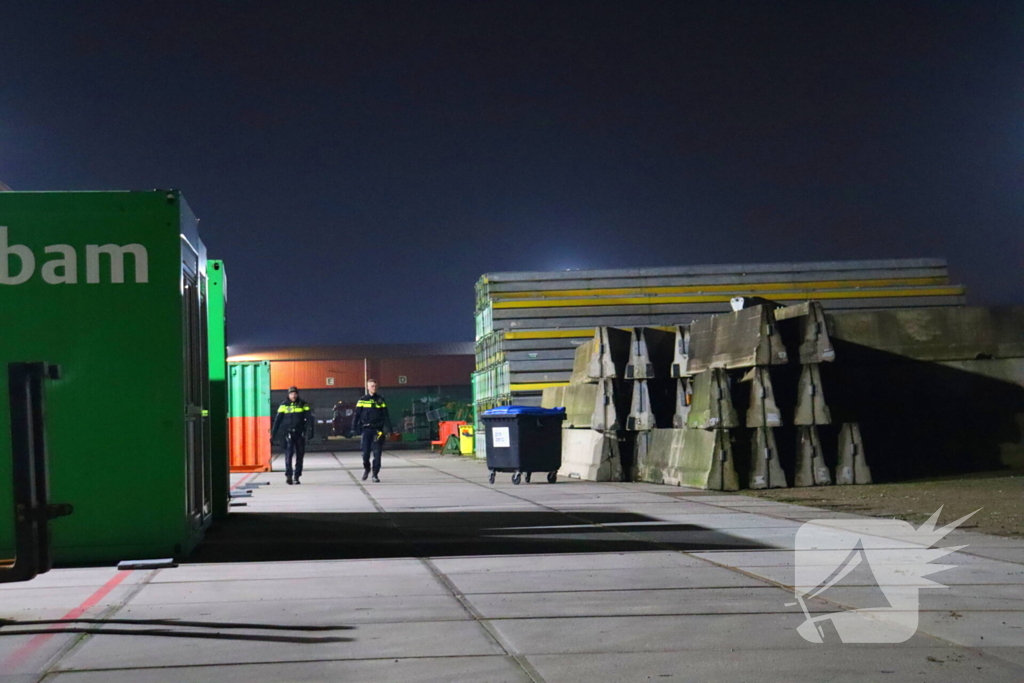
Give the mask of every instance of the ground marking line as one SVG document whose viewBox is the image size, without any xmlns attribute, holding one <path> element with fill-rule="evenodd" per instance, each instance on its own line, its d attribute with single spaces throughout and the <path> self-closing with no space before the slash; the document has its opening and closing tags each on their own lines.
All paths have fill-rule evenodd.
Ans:
<svg viewBox="0 0 1024 683">
<path fill-rule="evenodd" d="M 141 592 L 155 577 L 162 570 L 156 569 L 148 573 L 145 577 L 129 590 L 128 594 L 117 603 L 110 606 L 98 615 L 98 620 L 103 620 L 108 617 L 116 614 Z M 80 634 L 52 657 L 46 664 L 43 670 L 44 676 L 41 680 L 45 679 L 63 659 L 75 651 L 86 642 L 90 634 Z"/>
<path fill-rule="evenodd" d="M 499 632 L 475 609 L 470 602 L 454 585 L 436 565 L 426 556 L 418 556 L 419 560 L 439 583 L 450 593 L 471 618 L 485 633 L 494 644 L 504 652 L 506 656 L 512 658 L 528 677 L 536 683 L 546 683 L 545 679 L 536 670 L 511 644 L 506 642 Z M 398 526 L 390 515 L 356 476 L 351 471 L 346 469 L 346 471 L 356 485 L 400 535 L 408 537 L 406 530 Z M 416 545 L 415 541 L 410 541 L 410 546 L 415 549 Z M 341 466 L 341 462 L 333 452 L 332 454 Z"/>
<path fill-rule="evenodd" d="M 237 482 L 231 486 L 230 485 L 229 491 L 236 489 L 239 486 L 255 475 L 260 473 L 249 473 L 244 476 Z"/>
<path fill-rule="evenodd" d="M 76 619 L 98 603 L 126 579 L 133 571 L 126 571 L 117 573 L 78 606 L 72 609 L 59 619 L 60 622 Z M 63 627 L 58 624 L 53 627 L 53 633 L 39 634 L 33 638 L 9 656 L 0 668 L 13 670 L 19 667 L 36 651 L 55 636 L 60 633 Z"/>
<path fill-rule="evenodd" d="M 202 669 L 222 667 L 293 665 L 341 662 L 367 662 L 380 661 L 393 662 L 397 660 L 427 660 L 457 658 L 465 658 L 469 659 L 486 658 L 504 659 L 504 655 L 496 654 L 476 655 L 471 653 L 461 655 L 419 655 L 400 657 L 366 657 L 299 659 L 264 661 L 245 661 L 205 663 L 123 667 L 102 667 L 67 669 L 58 671 L 57 674 L 72 674 L 102 672 L 146 671 L 185 669 Z"/>
</svg>

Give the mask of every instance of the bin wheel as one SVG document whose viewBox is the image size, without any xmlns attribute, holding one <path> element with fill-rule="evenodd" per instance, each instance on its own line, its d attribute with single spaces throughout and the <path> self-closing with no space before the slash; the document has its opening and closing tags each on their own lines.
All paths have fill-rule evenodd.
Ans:
<svg viewBox="0 0 1024 683">
<path fill-rule="evenodd" d="M 515 485 L 519 485 L 521 482 L 522 478 L 522 474 L 521 472 L 517 472 L 512 475 L 512 483 Z"/>
<path fill-rule="evenodd" d="M 496 472 L 492 471 L 491 470 L 489 477 L 489 483 L 494 485 L 496 477 Z"/>
<path fill-rule="evenodd" d="M 528 483 L 532 482 L 531 481 L 531 472 L 526 472 L 525 475 L 525 481 Z"/>
<path fill-rule="evenodd" d="M 557 480 L 557 471 L 552 471 L 554 472 L 549 472 L 547 475 L 547 481 L 552 484 L 556 482 Z"/>
</svg>

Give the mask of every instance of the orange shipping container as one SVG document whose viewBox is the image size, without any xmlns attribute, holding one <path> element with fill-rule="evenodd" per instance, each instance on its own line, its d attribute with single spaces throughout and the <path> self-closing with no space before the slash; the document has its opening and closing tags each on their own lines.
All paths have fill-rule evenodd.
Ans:
<svg viewBox="0 0 1024 683">
<path fill-rule="evenodd" d="M 271 450 L 269 431 L 271 427 L 271 417 L 229 417 L 230 467 L 232 472 L 264 472 L 270 470 Z"/>
</svg>

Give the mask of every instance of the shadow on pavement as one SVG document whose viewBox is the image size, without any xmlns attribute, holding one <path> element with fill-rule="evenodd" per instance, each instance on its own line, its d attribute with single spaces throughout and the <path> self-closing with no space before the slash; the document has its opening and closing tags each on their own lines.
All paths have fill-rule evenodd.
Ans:
<svg viewBox="0 0 1024 683">
<path fill-rule="evenodd" d="M 297 644 L 314 644 L 352 642 L 353 638 L 334 636 L 304 636 L 282 635 L 274 633 L 260 634 L 229 632 L 241 630 L 276 631 L 327 631 L 350 630 L 356 627 L 341 625 L 286 625 L 222 622 L 185 621 L 174 619 L 95 619 L 74 618 L 54 620 L 22 620 L 0 619 L 0 633 L 0 637 L 62 634 L 115 635 L 212 640 L 227 640 L 249 642 L 267 642 Z M 110 625 L 127 626 L 155 626 L 161 628 L 110 628 Z"/>
<path fill-rule="evenodd" d="M 691 551 L 728 549 L 735 550 L 763 549 L 772 547 L 697 525 L 666 522 L 640 514 L 621 512 L 486 511 L 480 512 L 316 513 L 250 513 L 231 515 L 208 532 L 206 539 L 186 561 L 191 562 L 242 562 L 347 559 L 657 551 L 662 550 Z"/>
</svg>

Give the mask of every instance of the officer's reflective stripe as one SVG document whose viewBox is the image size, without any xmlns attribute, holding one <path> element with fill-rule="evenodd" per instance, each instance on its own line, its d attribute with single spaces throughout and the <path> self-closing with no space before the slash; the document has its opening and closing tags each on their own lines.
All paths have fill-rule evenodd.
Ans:
<svg viewBox="0 0 1024 683">
<path fill-rule="evenodd" d="M 307 405 L 303 406 L 294 406 L 283 404 L 278 409 L 278 413 L 294 414 L 292 413 L 309 412 L 311 408 Z"/>
<path fill-rule="evenodd" d="M 382 402 L 377 403 L 372 401 L 361 400 L 357 402 L 357 408 L 380 408 L 378 409 L 387 408 L 386 403 Z"/>
</svg>

